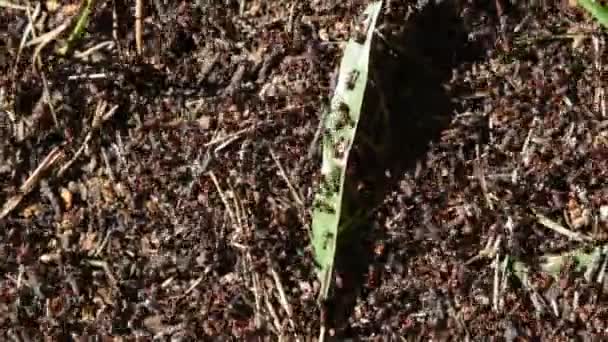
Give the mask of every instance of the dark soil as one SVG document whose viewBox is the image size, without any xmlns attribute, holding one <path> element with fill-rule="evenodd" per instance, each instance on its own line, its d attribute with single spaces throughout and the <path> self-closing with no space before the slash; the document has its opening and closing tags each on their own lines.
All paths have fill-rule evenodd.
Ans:
<svg viewBox="0 0 608 342">
<path fill-rule="evenodd" d="M 319 286 L 309 246 L 310 206 L 321 160 L 312 142 L 332 89 L 332 77 L 341 57 L 341 47 L 367 2 L 363 1 L 169 1 L 146 1 L 143 56 L 135 55 L 134 4 L 121 1 L 99 1 L 88 30 L 75 50 L 81 53 L 107 40 L 115 43 L 87 55 L 58 56 L 53 42 L 40 51 L 40 67 L 33 68 L 34 46 L 17 53 L 28 20 L 26 11 L 2 8 L 0 31 L 0 203 L 7 209 L 0 217 L 0 337 L 8 341 L 170 340 L 315 340 L 321 323 L 316 297 Z M 576 247 L 599 245 L 608 238 L 608 121 L 604 91 L 605 34 L 587 15 L 563 2 L 469 1 L 391 1 L 385 1 L 374 46 L 362 130 L 390 147 L 381 155 L 358 146 L 353 161 L 361 191 L 360 205 L 369 208 L 370 221 L 340 250 L 335 297 L 324 305 L 331 334 L 341 340 L 423 340 L 588 341 L 608 338 L 607 277 L 589 281 L 572 267 L 556 280 L 540 272 L 532 272 L 529 287 L 510 275 L 495 298 L 495 257 L 471 259 L 499 238 L 498 254 L 533 264 L 546 253 L 560 253 Z M 534 212 L 593 237 L 593 241 L 578 243 L 539 225 Z M 72 13 L 69 4 L 54 10 L 42 8 L 47 17 L 35 30 L 48 32 Z M 47 167 L 35 176 L 31 192 L 22 185 L 46 159 Z M 374 119 L 388 112 L 390 127 L 378 126 Z M 118 40 L 114 40 L 112 6 L 116 3 Z"/>
</svg>

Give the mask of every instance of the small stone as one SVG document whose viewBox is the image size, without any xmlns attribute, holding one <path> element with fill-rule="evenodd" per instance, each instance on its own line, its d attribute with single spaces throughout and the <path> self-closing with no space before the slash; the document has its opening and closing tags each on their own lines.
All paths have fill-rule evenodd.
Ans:
<svg viewBox="0 0 608 342">
<path fill-rule="evenodd" d="M 202 116 L 198 119 L 198 123 L 200 127 L 204 130 L 208 130 L 209 129 L 211 124 L 211 120 L 209 116 Z"/>
<path fill-rule="evenodd" d="M 603 222 L 608 222 L 608 205 L 604 205 L 599 208 L 599 220 Z"/>
<path fill-rule="evenodd" d="M 60 192 L 61 198 L 62 198 L 64 202 L 65 208 L 69 210 L 72 206 L 73 202 L 73 195 L 71 191 L 66 188 L 61 188 Z"/>
</svg>

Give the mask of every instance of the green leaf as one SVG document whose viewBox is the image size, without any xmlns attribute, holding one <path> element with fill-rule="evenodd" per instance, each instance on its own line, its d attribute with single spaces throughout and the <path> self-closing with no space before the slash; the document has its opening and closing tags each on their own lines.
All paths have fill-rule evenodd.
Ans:
<svg viewBox="0 0 608 342">
<path fill-rule="evenodd" d="M 322 155 L 321 180 L 313 201 L 312 220 L 312 243 L 318 275 L 321 282 L 321 289 L 319 298 L 322 302 L 327 299 L 332 280 L 337 244 L 341 231 L 345 230 L 344 222 L 353 222 L 347 217 L 341 217 L 346 214 L 344 207 L 344 187 L 349 154 L 352 147 L 360 117 L 363 100 L 368 78 L 369 58 L 373 34 L 375 30 L 376 21 L 382 5 L 382 1 L 377 1 L 370 4 L 364 12 L 362 22 L 363 28 L 358 37 L 351 38 L 346 46 L 339 70 L 338 80 L 328 113 L 324 117 L 324 127 Z"/>
<path fill-rule="evenodd" d="M 602 5 L 598 2 L 594 0 L 579 0 L 576 2 L 600 22 L 603 26 L 608 27 L 608 8 Z"/>
</svg>

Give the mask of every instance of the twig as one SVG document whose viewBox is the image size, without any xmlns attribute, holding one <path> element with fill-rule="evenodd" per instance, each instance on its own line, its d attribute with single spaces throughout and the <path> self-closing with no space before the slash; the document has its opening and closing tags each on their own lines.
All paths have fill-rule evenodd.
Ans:
<svg viewBox="0 0 608 342">
<path fill-rule="evenodd" d="M 25 272 L 25 270 L 23 264 L 20 264 L 19 267 L 18 278 L 17 276 L 16 285 L 17 289 L 21 289 L 23 281 L 23 276 Z"/>
<path fill-rule="evenodd" d="M 587 264 L 587 268 L 585 272 L 584 273 L 584 278 L 587 282 L 591 282 L 593 276 L 595 272 L 600 266 L 602 262 L 603 253 L 602 248 L 595 248 L 592 254 L 591 259 Z"/>
<path fill-rule="evenodd" d="M 101 155 L 105 165 L 106 173 L 110 179 L 111 182 L 116 182 L 116 178 L 112 169 L 109 158 L 106 152 L 106 148 L 105 147 L 101 147 Z"/>
<path fill-rule="evenodd" d="M 282 327 L 278 316 L 274 308 L 270 302 L 267 293 L 265 293 L 264 298 L 265 303 L 268 310 L 273 319 L 273 323 L 276 330 L 277 330 L 277 334 L 282 334 Z"/>
<path fill-rule="evenodd" d="M 239 15 L 243 15 L 245 11 L 246 5 L 246 0 L 240 0 L 239 3 Z"/>
<path fill-rule="evenodd" d="M 232 142 L 234 140 L 230 140 L 238 136 L 255 128 L 250 126 L 250 127 L 245 128 L 233 133 L 223 137 L 213 139 L 210 141 L 204 144 L 203 147 L 207 147 L 220 143 L 224 143 L 228 141 Z"/>
<path fill-rule="evenodd" d="M 532 210 L 536 217 L 538 222 L 545 227 L 570 238 L 579 241 L 592 241 L 591 237 L 569 230 L 556 222 L 541 214 L 532 209 Z"/>
<path fill-rule="evenodd" d="M 248 236 L 250 236 L 252 230 L 251 227 L 250 221 L 248 220 L 248 216 L 245 214 L 249 214 L 249 218 L 251 215 L 251 213 L 247 211 L 243 203 L 243 201 L 239 200 L 240 212 L 242 216 L 242 225 L 241 229 L 243 229 L 247 235 Z"/>
<path fill-rule="evenodd" d="M 324 342 L 325 340 L 326 333 L 327 329 L 324 322 L 323 324 L 322 322 L 319 333 L 318 342 Z"/>
<path fill-rule="evenodd" d="M 11 9 L 27 11 L 32 9 L 28 6 L 14 4 L 9 1 L 5 0 L 0 0 L 0 7 L 3 8 L 7 8 Z"/>
<path fill-rule="evenodd" d="M 287 175 L 271 147 L 269 147 L 269 151 L 271 155 L 271 156 L 278 168 L 281 176 L 287 184 L 294 199 L 300 206 L 304 206 L 304 204 L 302 200 L 294 187 L 287 176 Z"/>
<path fill-rule="evenodd" d="M 243 215 L 241 211 L 241 207 L 240 203 L 241 203 L 237 196 L 237 195 L 229 180 L 227 182 L 230 189 L 235 210 L 236 211 L 235 215 L 236 221 L 235 220 L 237 231 L 237 235 L 238 235 L 242 234 L 243 230 L 243 223 L 242 219 Z"/>
<path fill-rule="evenodd" d="M 237 69 L 234 73 L 229 84 L 225 89 L 225 94 L 230 96 L 231 95 L 235 94 L 236 91 L 240 88 L 242 80 L 246 70 L 246 68 L 245 64 L 240 64 L 237 68 Z"/>
<path fill-rule="evenodd" d="M 43 88 L 43 95 L 44 99 L 48 105 L 55 125 L 57 127 L 59 127 L 59 124 L 53 102 L 51 98 L 50 91 L 50 89 L 48 85 L 48 81 L 44 72 L 41 69 L 40 74 L 42 80 Z M 41 63 L 40 61 L 39 59 L 39 63 Z"/>
<path fill-rule="evenodd" d="M 117 43 L 119 53 L 121 52 L 119 39 L 118 32 L 118 12 L 116 7 L 117 5 L 117 1 L 112 1 L 112 36 L 113 40 Z"/>
<path fill-rule="evenodd" d="M 257 272 L 252 268 L 252 274 L 253 290 L 255 301 L 255 315 L 254 320 L 255 326 L 258 330 L 262 326 L 261 309 L 260 281 Z M 252 259 L 250 252 L 247 252 L 247 260 L 250 266 L 254 265 Z"/>
<path fill-rule="evenodd" d="M 597 276 L 596 282 L 599 283 L 603 283 L 605 274 L 606 273 L 606 269 L 608 262 L 608 256 L 604 255 L 604 259 L 600 269 Z"/>
<path fill-rule="evenodd" d="M 202 282 L 203 278 L 202 276 L 198 278 L 197 278 L 188 289 L 184 292 L 182 296 L 184 297 L 188 295 L 191 292 Z"/>
<path fill-rule="evenodd" d="M 35 32 L 33 32 L 34 28 L 34 23 L 41 11 L 41 6 L 39 2 L 34 9 L 32 14 L 31 9 L 26 8 L 27 13 L 29 22 L 25 28 L 23 33 L 21 39 L 20 43 L 12 70 L 12 76 L 11 83 L 14 84 L 16 75 L 18 68 L 17 68 L 20 58 L 22 51 L 25 47 L 28 37 L 31 33 L 34 38 L 35 36 Z"/>
<path fill-rule="evenodd" d="M 161 283 L 161 288 L 164 289 L 168 288 L 172 282 L 173 282 L 175 278 L 174 276 L 171 276 L 165 280 Z"/>
<path fill-rule="evenodd" d="M 72 23 L 73 18 L 66 20 L 63 23 L 52 30 L 42 35 L 31 40 L 25 44 L 25 48 L 33 45 L 37 45 L 32 58 L 34 63 L 39 56 L 41 50 L 47 45 L 51 42 L 57 39 Z M 33 34 L 33 28 L 32 31 Z"/>
<path fill-rule="evenodd" d="M 83 79 L 87 80 L 102 79 L 106 79 L 108 75 L 105 73 L 96 73 L 92 74 L 88 74 L 74 75 L 68 76 L 68 80 L 72 81 L 75 80 L 79 80 Z"/>
<path fill-rule="evenodd" d="M 530 299 L 532 302 L 535 309 L 535 313 L 537 314 L 537 317 L 539 317 L 545 312 L 545 308 L 548 306 L 546 302 L 536 289 L 529 287 L 530 295 Z"/>
<path fill-rule="evenodd" d="M 553 311 L 554 316 L 558 318 L 560 317 L 559 312 L 559 308 L 556 300 L 553 296 L 549 301 L 550 307 Z"/>
<path fill-rule="evenodd" d="M 576 291 L 575 289 L 572 302 L 572 308 L 571 312 L 570 317 L 569 317 L 572 322 L 575 322 L 578 316 L 577 314 L 579 306 L 580 293 L 577 289 Z"/>
<path fill-rule="evenodd" d="M 288 301 L 281 281 L 279 276 L 274 267 L 271 267 L 270 270 L 279 294 L 279 301 L 281 305 L 287 314 L 289 323 L 292 329 L 295 331 L 295 324 L 293 320 L 293 312 L 291 307 Z M 299 341 L 299 339 L 296 340 Z"/>
<path fill-rule="evenodd" d="M 498 312 L 499 310 L 498 305 L 499 307 L 499 272 L 500 274 L 499 265 L 500 253 L 496 253 L 496 254 L 493 267 L 494 267 L 493 289 L 493 308 L 494 312 Z"/>
<path fill-rule="evenodd" d="M 602 61 L 601 56 L 603 55 L 604 45 L 602 39 L 602 44 L 600 44 L 600 39 L 594 35 L 591 39 L 593 44 L 594 56 L 594 61 L 595 75 L 598 75 L 595 79 L 596 87 L 595 85 L 594 107 L 594 111 L 600 112 L 602 117 L 605 117 L 605 113 L 606 111 L 605 107 L 604 94 L 605 90 L 603 86 L 601 77 L 603 69 Z"/>
<path fill-rule="evenodd" d="M 98 245 L 94 251 L 92 256 L 94 257 L 98 257 L 99 255 L 103 250 L 106 246 L 109 241 L 111 235 L 113 231 L 110 229 L 108 229 L 103 239 L 99 245 L 98 243 Z"/>
<path fill-rule="evenodd" d="M 499 310 L 503 310 L 504 306 L 504 299 L 502 295 L 503 294 L 504 294 L 507 288 L 508 284 L 509 277 L 507 273 L 508 268 L 510 263 L 510 258 L 508 254 L 507 254 L 503 260 L 501 267 L 500 296 L 501 294 L 501 296 L 499 300 Z"/>
<path fill-rule="evenodd" d="M 106 261 L 91 259 L 87 260 L 87 262 L 89 265 L 103 269 L 107 276 L 109 281 L 110 285 L 116 289 L 117 287 L 118 289 L 118 282 L 113 273 L 109 265 Z"/>
<path fill-rule="evenodd" d="M 0 219 L 5 217 L 13 210 L 17 207 L 24 197 L 28 195 L 40 181 L 44 172 L 46 172 L 63 154 L 61 147 L 55 147 L 45 158 L 20 188 L 20 193 L 10 198 L 4 205 L 0 214 Z"/>
<path fill-rule="evenodd" d="M 492 211 L 493 209 L 493 204 L 490 197 L 487 186 L 487 184 L 483 170 L 482 164 L 480 158 L 479 146 L 477 143 L 476 148 L 476 156 L 475 171 L 477 175 L 479 183 L 480 186 L 484 195 L 484 197 L 488 206 Z"/>
<path fill-rule="evenodd" d="M 483 258 L 491 258 L 495 256 L 499 248 L 502 241 L 502 237 L 500 234 L 496 240 L 493 236 L 489 238 L 484 249 L 480 250 L 477 254 L 465 262 L 465 265 L 468 265 Z"/>
<path fill-rule="evenodd" d="M 293 21 L 295 9 L 295 7 L 297 3 L 297 1 L 293 1 L 291 5 L 289 10 L 289 14 L 286 26 L 286 32 L 290 35 L 293 29 Z M 244 3 L 244 0 L 240 0 L 243 1 Z"/>
<path fill-rule="evenodd" d="M 224 142 L 214 149 L 214 153 L 216 154 L 226 147 L 231 144 L 238 139 L 239 139 L 239 136 L 234 136 L 228 139 Z"/>
<path fill-rule="evenodd" d="M 135 27 L 136 43 L 137 53 L 140 57 L 142 54 L 142 27 L 143 5 L 143 0 L 136 0 L 135 19 Z"/>
<path fill-rule="evenodd" d="M 226 198 L 224 193 L 221 188 L 217 179 L 213 171 L 209 171 L 209 175 L 213 182 L 228 213 L 233 224 L 237 222 L 235 218 L 235 216 L 231 208 L 229 203 Z"/>
<path fill-rule="evenodd" d="M 524 167 L 528 167 L 530 160 L 530 144 L 532 136 L 536 127 L 537 122 L 538 120 L 536 116 L 531 123 L 531 127 L 529 130 L 523 145 L 521 153 Z"/>
<path fill-rule="evenodd" d="M 91 54 L 95 52 L 104 48 L 112 49 L 115 45 L 115 42 L 111 41 L 104 41 L 82 52 L 76 52 L 73 56 L 79 59 L 84 59 Z"/>
<path fill-rule="evenodd" d="M 307 154 L 308 159 L 311 159 L 318 153 L 319 149 L 318 142 L 322 134 L 323 129 L 324 129 L 326 117 L 327 115 L 327 111 L 323 111 L 320 118 L 317 128 L 308 149 L 308 156 Z"/>
<path fill-rule="evenodd" d="M 96 131 L 101 125 L 103 123 L 113 116 L 118 108 L 117 104 L 104 114 L 104 111 L 107 105 L 106 101 L 102 101 L 98 103 L 91 127 L 79 149 L 69 161 L 59 169 L 58 176 L 60 177 L 66 172 L 79 157 L 83 153 L 85 148 L 93 137 L 93 135 Z"/>
<path fill-rule="evenodd" d="M 35 68 L 37 63 L 43 85 L 43 97 L 49 107 L 55 126 L 58 126 L 58 122 L 56 112 L 50 96 L 50 92 L 47 79 L 42 67 L 42 60 L 39 55 L 39 54 L 43 47 L 47 45 L 50 41 L 56 38 L 65 28 L 59 30 L 56 37 L 48 36 L 50 40 L 44 41 L 44 40 L 39 44 L 34 53 L 32 59 L 32 67 Z M 26 10 L 29 22 L 28 26 L 27 26 L 19 48 L 19 51 L 13 69 L 12 80 L 13 84 L 17 70 L 17 66 L 22 48 L 28 46 L 39 38 L 46 36 L 46 34 L 40 37 L 36 38 L 35 21 L 40 11 L 40 4 L 38 4 L 35 9 L 33 15 L 28 7 Z M 28 33 L 31 33 L 33 39 L 27 43 L 24 41 L 27 39 Z M 69 20 L 65 21 L 70 25 L 69 24 Z M 52 31 L 48 33 L 54 33 Z"/>
</svg>

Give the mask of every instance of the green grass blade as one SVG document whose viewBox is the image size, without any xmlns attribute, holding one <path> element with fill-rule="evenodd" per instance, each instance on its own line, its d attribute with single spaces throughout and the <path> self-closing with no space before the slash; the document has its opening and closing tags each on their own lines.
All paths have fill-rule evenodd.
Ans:
<svg viewBox="0 0 608 342">
<path fill-rule="evenodd" d="M 97 0 L 82 0 L 84 1 L 81 5 L 81 10 L 78 16 L 77 22 L 72 31 L 66 42 L 63 46 L 58 49 L 58 53 L 61 55 L 67 55 L 71 50 L 75 43 L 81 38 L 85 31 L 89 21 L 89 17 L 91 14 L 92 10 L 95 6 Z"/>
<path fill-rule="evenodd" d="M 345 228 L 339 225 L 345 218 L 340 216 L 344 213 L 343 203 L 344 187 L 349 154 L 353 143 L 358 124 L 368 77 L 368 68 L 372 37 L 381 7 L 383 1 L 377 1 L 370 4 L 364 12 L 364 21 L 366 29 L 362 33 L 365 40 L 359 42 L 354 37 L 349 40 L 344 52 L 339 71 L 338 82 L 333 96 L 328 114 L 325 116 L 323 140 L 323 156 L 321 172 L 322 179 L 314 199 L 312 217 L 312 242 L 315 260 L 318 267 L 318 273 L 321 283 L 320 300 L 327 299 L 331 285 L 337 243 L 340 231 Z"/>
</svg>

